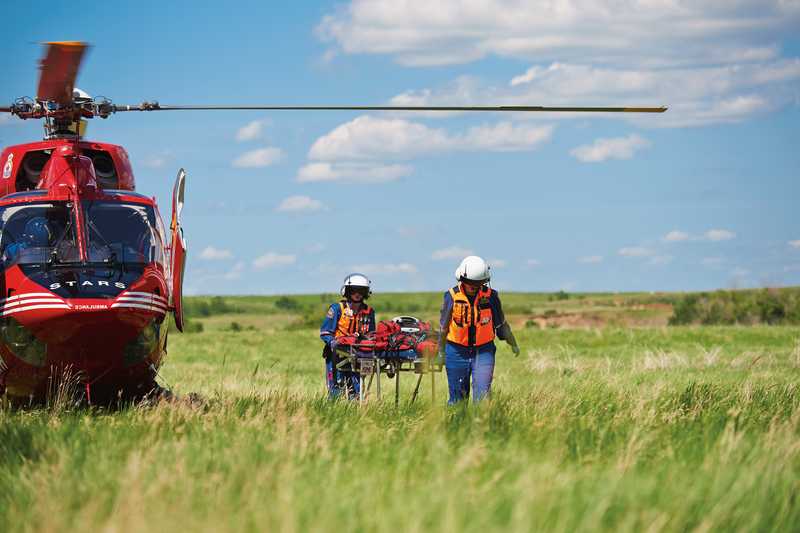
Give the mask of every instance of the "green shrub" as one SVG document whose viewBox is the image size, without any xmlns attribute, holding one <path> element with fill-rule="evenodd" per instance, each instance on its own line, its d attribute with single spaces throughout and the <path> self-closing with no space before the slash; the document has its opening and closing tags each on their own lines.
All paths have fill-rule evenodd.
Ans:
<svg viewBox="0 0 800 533">
<path fill-rule="evenodd" d="M 183 333 L 202 333 L 204 330 L 203 322 L 186 320 L 184 322 L 184 328 Z"/>
<path fill-rule="evenodd" d="M 800 324 L 800 291 L 793 289 L 775 290 L 771 288 L 755 291 L 716 291 L 712 293 L 689 294 L 678 297 L 673 304 L 673 314 L 669 321 L 669 325 L 701 324 L 705 325 L 740 324 L 744 325 L 758 323 L 771 325 Z"/>
<path fill-rule="evenodd" d="M 290 297 L 284 296 L 280 296 L 275 302 L 275 307 L 281 310 L 286 311 L 298 311 L 302 307 L 300 303 L 296 300 Z"/>
</svg>

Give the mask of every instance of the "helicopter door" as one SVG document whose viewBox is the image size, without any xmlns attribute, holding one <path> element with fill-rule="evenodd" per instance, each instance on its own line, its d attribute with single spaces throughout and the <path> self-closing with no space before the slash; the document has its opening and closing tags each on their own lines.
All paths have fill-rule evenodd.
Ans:
<svg viewBox="0 0 800 533">
<path fill-rule="evenodd" d="M 187 248 L 183 233 L 181 222 L 181 214 L 184 204 L 185 182 L 186 174 L 184 169 L 180 169 L 176 179 L 173 191 L 172 216 L 170 227 L 171 233 L 171 278 L 172 290 L 171 299 L 175 322 L 179 331 L 183 331 L 184 321 L 182 306 L 182 286 Z"/>
</svg>

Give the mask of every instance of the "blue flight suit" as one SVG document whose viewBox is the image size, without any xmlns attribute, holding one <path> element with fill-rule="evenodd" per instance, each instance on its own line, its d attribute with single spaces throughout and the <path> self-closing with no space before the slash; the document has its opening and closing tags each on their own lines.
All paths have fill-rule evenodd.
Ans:
<svg viewBox="0 0 800 533">
<path fill-rule="evenodd" d="M 335 349 L 336 336 L 349 333 L 342 330 L 340 323 L 342 316 L 342 305 L 349 307 L 349 302 L 344 300 L 330 305 L 320 329 L 320 338 L 324 344 L 323 355 L 326 365 L 326 380 L 330 398 L 340 397 L 343 389 L 347 391 L 350 399 L 356 398 L 360 390 L 360 375 L 352 370 L 337 369 L 336 365 L 340 360 Z M 374 333 L 376 326 L 374 310 L 362 302 L 362 310 L 358 313 L 366 320 L 366 331 Z"/>
</svg>

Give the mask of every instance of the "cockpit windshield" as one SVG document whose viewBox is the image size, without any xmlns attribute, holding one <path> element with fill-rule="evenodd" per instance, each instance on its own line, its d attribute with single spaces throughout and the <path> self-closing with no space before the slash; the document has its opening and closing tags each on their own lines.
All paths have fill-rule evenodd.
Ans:
<svg viewBox="0 0 800 533">
<path fill-rule="evenodd" d="M 0 256 L 5 268 L 14 264 L 73 263 L 80 261 L 80 255 L 76 240 L 76 235 L 72 204 L 67 202 L 38 203 L 0 207 Z"/>
<path fill-rule="evenodd" d="M 155 229 L 155 215 L 152 206 L 141 204 L 84 200 L 82 204 L 86 226 L 88 262 L 139 264 L 154 262 L 161 262 L 161 248 Z"/>
</svg>

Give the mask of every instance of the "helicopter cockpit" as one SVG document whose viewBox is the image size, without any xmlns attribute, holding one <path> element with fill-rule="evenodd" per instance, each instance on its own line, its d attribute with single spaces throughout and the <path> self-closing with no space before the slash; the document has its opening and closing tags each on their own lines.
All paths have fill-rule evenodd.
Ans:
<svg viewBox="0 0 800 533">
<path fill-rule="evenodd" d="M 91 200 L 83 200 L 82 205 L 84 214 L 87 239 L 87 256 L 90 263 L 120 262 L 124 264 L 144 264 L 153 262 L 163 264 L 161 239 L 156 230 L 156 217 L 152 206 L 141 204 Z"/>
<path fill-rule="evenodd" d="M 77 243 L 72 205 L 68 202 L 43 202 L 38 203 L 0 207 L 0 257 L 5 268 L 15 264 L 47 264 L 56 261 L 64 263 L 73 263 L 81 261 Z"/>
<path fill-rule="evenodd" d="M 39 264 L 49 267 L 86 263 L 91 264 L 140 266 L 152 262 L 163 264 L 163 248 L 153 207 L 148 205 L 97 200 L 81 200 L 82 227 L 86 245 L 86 259 L 82 260 L 77 238 L 76 212 L 72 202 L 58 201 L 13 205 L 0 207 L 0 256 L 4 269 L 14 265 L 32 265 Z"/>
</svg>

